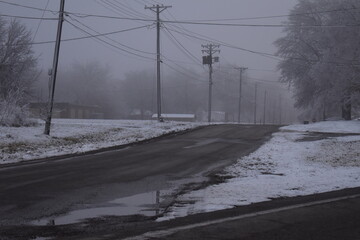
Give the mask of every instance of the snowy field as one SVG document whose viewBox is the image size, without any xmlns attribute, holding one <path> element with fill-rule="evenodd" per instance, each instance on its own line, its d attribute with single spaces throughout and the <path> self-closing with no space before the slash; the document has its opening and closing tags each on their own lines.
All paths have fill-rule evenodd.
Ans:
<svg viewBox="0 0 360 240">
<path fill-rule="evenodd" d="M 39 126 L 33 127 L 0 127 L 0 164 L 12 163 L 17 162 L 60 155 L 85 152 L 98 149 L 126 144 L 156 137 L 167 133 L 180 131 L 196 127 L 204 124 L 200 123 L 172 122 L 159 123 L 155 121 L 113 120 L 92 120 L 70 119 L 53 119 L 50 136 L 43 135 L 44 127 L 44 123 L 39 121 Z"/>
<path fill-rule="evenodd" d="M 360 121 L 334 121 L 332 122 L 322 122 L 306 125 L 293 125 L 281 128 L 280 132 L 275 133 L 270 141 L 265 144 L 255 152 L 238 160 L 236 164 L 226 168 L 223 175 L 231 178 L 224 183 L 210 186 L 204 189 L 190 192 L 179 197 L 177 202 L 182 203 L 172 207 L 166 215 L 157 220 L 161 221 L 197 213 L 215 211 L 258 202 L 267 201 L 274 198 L 298 196 L 354 187 L 360 187 L 360 135 L 333 137 L 320 140 L 312 139 L 313 132 L 360 134 Z"/>
</svg>

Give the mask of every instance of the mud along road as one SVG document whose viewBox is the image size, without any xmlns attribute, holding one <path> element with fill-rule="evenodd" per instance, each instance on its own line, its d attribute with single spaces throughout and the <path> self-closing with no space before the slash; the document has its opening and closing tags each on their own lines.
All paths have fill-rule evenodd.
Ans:
<svg viewBox="0 0 360 240">
<path fill-rule="evenodd" d="M 0 167 L 0 227 L 28 224 L 35 220 L 55 216 L 110 200 L 165 188 L 166 182 L 187 178 L 196 174 L 209 175 L 234 161 L 238 158 L 255 150 L 277 130 L 278 126 L 224 125 L 214 125 L 175 135 L 162 137 L 152 141 L 88 155 L 68 157 L 62 159 L 42 160 L 28 163 L 4 166 Z"/>
</svg>

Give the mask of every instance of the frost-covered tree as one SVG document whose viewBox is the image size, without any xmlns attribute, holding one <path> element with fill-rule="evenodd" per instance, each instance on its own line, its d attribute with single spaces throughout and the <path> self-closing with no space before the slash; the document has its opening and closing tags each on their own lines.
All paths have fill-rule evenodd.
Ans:
<svg viewBox="0 0 360 240">
<path fill-rule="evenodd" d="M 33 54 L 31 47 L 31 33 L 19 22 L 15 20 L 8 22 L 1 18 L 0 19 L 0 125 L 21 125 L 25 123 L 26 119 L 26 115 L 24 105 L 30 97 L 30 92 L 32 84 L 35 80 L 36 76 L 36 59 Z"/>
<path fill-rule="evenodd" d="M 359 44 L 360 34 L 360 2 L 357 0 L 300 0 L 291 13 L 288 21 L 288 25 L 284 30 L 285 36 L 277 40 L 275 44 L 278 48 L 277 54 L 283 58 L 279 65 L 282 76 L 282 81 L 288 83 L 293 87 L 295 92 L 296 106 L 303 108 L 310 108 L 315 115 L 333 110 L 335 106 L 341 107 L 343 119 L 351 120 L 351 112 L 352 106 L 356 105 L 359 100 L 360 91 L 360 48 Z"/>
</svg>

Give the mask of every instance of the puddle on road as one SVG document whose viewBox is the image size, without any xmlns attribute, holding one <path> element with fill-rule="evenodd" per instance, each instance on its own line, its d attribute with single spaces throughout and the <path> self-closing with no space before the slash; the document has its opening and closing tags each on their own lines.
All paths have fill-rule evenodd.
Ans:
<svg viewBox="0 0 360 240">
<path fill-rule="evenodd" d="M 55 217 L 51 218 L 46 218 L 33 221 L 31 224 L 44 226 L 45 225 L 62 225 L 76 223 L 80 222 L 86 219 L 99 217 L 106 216 L 119 216 L 134 215 L 138 214 L 146 216 L 157 216 L 160 212 L 160 204 L 169 193 L 169 191 L 152 191 L 154 192 L 149 192 L 135 195 L 114 200 L 101 205 L 101 206 L 98 205 L 94 207 L 78 210 L 70 212 L 65 215 Z"/>
<path fill-rule="evenodd" d="M 215 138 L 211 138 L 209 139 L 199 139 L 195 144 L 188 146 L 184 147 L 184 149 L 190 149 L 194 148 L 201 147 L 215 143 L 233 143 L 240 144 L 247 143 L 246 141 L 239 139 L 231 139 Z"/>
</svg>

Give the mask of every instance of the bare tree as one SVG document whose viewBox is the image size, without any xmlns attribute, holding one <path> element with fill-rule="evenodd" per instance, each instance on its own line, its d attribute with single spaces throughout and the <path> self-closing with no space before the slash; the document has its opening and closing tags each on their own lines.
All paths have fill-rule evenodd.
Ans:
<svg viewBox="0 0 360 240">
<path fill-rule="evenodd" d="M 0 116 L 0 125 L 19 125 L 24 124 L 26 117 L 24 106 L 30 97 L 31 87 L 36 77 L 36 67 L 37 61 L 33 54 L 31 46 L 31 33 L 19 22 L 15 20 L 8 22 L 1 18 L 0 19 Z"/>
</svg>

